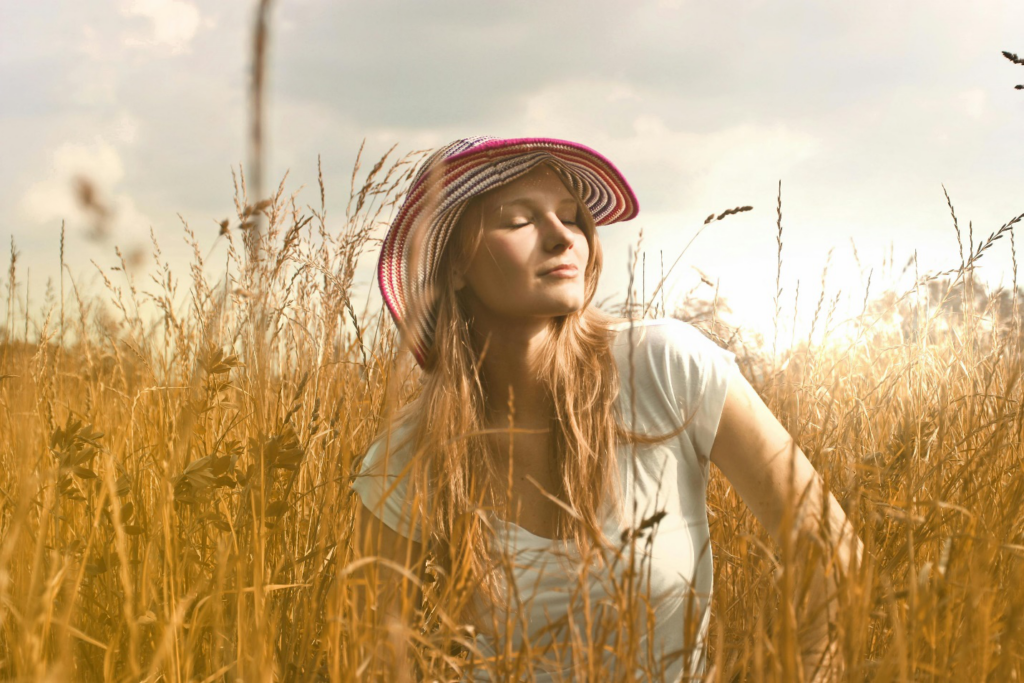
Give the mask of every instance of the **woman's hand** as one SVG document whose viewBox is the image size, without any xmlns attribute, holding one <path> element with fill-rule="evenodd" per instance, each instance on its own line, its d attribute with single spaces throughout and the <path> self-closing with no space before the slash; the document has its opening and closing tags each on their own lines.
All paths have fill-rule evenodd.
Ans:
<svg viewBox="0 0 1024 683">
<path fill-rule="evenodd" d="M 746 380 L 737 371 L 732 377 L 710 457 L 775 541 L 784 547 L 792 547 L 797 537 L 805 534 L 824 540 L 826 563 L 832 556 L 839 571 L 848 572 L 853 558 L 861 559 L 862 545 L 838 502 L 829 493 L 826 502 L 821 478 L 804 454 Z M 842 672 L 841 650 L 829 633 L 830 624 L 835 622 L 837 578 L 835 571 L 826 573 L 820 564 L 814 568 L 804 618 L 800 626 L 800 648 L 805 681 L 830 681 Z M 800 586 L 796 576 L 799 566 L 785 566 L 784 571 L 791 573 L 781 579 Z M 822 519 L 822 510 L 827 510 L 827 519 Z"/>
</svg>

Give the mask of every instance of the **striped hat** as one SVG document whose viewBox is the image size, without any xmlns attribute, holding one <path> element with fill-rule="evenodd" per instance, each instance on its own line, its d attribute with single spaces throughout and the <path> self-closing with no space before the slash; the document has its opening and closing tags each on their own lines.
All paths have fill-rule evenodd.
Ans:
<svg viewBox="0 0 1024 683">
<path fill-rule="evenodd" d="M 441 255 L 468 199 L 521 177 L 542 162 L 553 167 L 589 209 L 597 226 L 635 218 L 639 209 L 637 199 L 626 180 L 610 161 L 589 147 L 564 140 L 541 138 L 502 139 L 490 137 L 475 137 L 457 140 L 431 154 L 417 171 L 403 204 L 384 239 L 378 264 L 378 282 L 386 305 L 404 335 L 420 365 L 424 366 L 433 338 L 435 316 L 431 292 Z"/>
</svg>

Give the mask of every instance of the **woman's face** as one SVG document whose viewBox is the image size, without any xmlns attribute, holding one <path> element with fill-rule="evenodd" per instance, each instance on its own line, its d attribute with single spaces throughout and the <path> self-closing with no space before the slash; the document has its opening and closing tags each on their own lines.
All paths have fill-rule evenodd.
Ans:
<svg viewBox="0 0 1024 683">
<path fill-rule="evenodd" d="M 520 319 L 562 316 L 580 310 L 585 304 L 585 276 L 590 250 L 578 213 L 582 210 L 574 197 L 551 168 L 542 164 L 514 181 L 483 194 L 468 206 L 460 221 L 462 229 L 481 229 L 479 244 L 470 260 L 456 271 L 456 288 L 462 290 L 466 303 L 474 317 Z"/>
</svg>

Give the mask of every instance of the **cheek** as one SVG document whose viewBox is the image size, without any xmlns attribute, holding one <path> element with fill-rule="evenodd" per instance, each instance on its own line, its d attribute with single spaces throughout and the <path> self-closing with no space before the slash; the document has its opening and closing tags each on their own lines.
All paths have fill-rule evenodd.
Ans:
<svg viewBox="0 0 1024 683">
<path fill-rule="evenodd" d="M 584 234 L 578 234 L 575 239 L 573 249 L 577 252 L 578 258 L 585 268 L 590 262 L 590 246 Z"/>
<path fill-rule="evenodd" d="M 521 239 L 516 239 L 515 233 L 482 240 L 475 260 L 476 270 L 481 273 L 495 275 L 497 270 L 507 278 L 514 277 L 526 273 L 529 263 L 531 251 L 531 246 Z"/>
</svg>

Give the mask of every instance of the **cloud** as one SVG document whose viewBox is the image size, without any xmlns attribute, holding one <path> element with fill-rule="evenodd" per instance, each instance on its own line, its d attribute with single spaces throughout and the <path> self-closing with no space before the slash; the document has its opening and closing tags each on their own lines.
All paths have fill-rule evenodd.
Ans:
<svg viewBox="0 0 1024 683">
<path fill-rule="evenodd" d="M 150 20 L 150 31 L 143 37 L 131 35 L 125 39 L 125 45 L 133 47 L 166 46 L 175 54 L 186 52 L 192 40 L 196 35 L 201 24 L 202 17 L 197 7 L 187 0 L 127 0 L 122 6 L 122 13 L 126 16 L 137 16 Z"/>
<path fill-rule="evenodd" d="M 640 196 L 645 211 L 677 211 L 692 205 L 695 200 L 744 202 L 748 193 L 766 184 L 765 169 L 771 169 L 774 178 L 786 174 L 818 155 L 824 143 L 813 132 L 771 121 L 724 122 L 709 132 L 680 122 L 671 123 L 663 113 L 671 111 L 671 103 L 663 101 L 655 90 L 629 87 L 626 83 L 590 81 L 556 84 L 539 90 L 526 98 L 525 132 L 579 140 L 605 153 L 627 176 Z"/>
<path fill-rule="evenodd" d="M 811 240 L 842 244 L 855 232 L 862 255 L 871 240 L 924 247 L 939 242 L 949 216 L 939 183 L 945 183 L 961 211 L 978 225 L 1000 224 L 1014 213 L 1021 181 L 1018 98 L 998 50 L 1011 44 L 1024 7 L 988 0 L 967 7 L 947 2 L 922 7 L 872 0 L 857 4 L 743 0 L 728 5 L 667 0 L 484 3 L 462 0 L 345 2 L 303 0 L 275 5 L 268 78 L 267 177 L 273 183 L 290 167 L 290 183 L 316 185 L 317 154 L 322 154 L 329 201 L 342 201 L 360 139 L 368 141 L 364 162 L 397 141 L 400 151 L 442 144 L 465 134 L 544 135 L 578 140 L 606 153 L 635 185 L 643 208 L 639 222 L 650 245 L 686 225 L 736 204 L 753 204 L 756 211 L 715 227 L 734 235 L 720 270 L 750 271 L 732 252 L 745 243 L 773 250 L 776 182 L 783 179 L 788 250 Z M 19 215 L 6 216 L 21 244 L 43 234 L 39 222 L 78 215 L 69 180 L 77 172 L 104 178 L 103 197 L 125 217 L 137 206 L 161 225 L 176 226 L 175 213 L 197 220 L 225 216 L 232 208 L 230 167 L 245 159 L 246 99 L 252 4 L 225 0 L 123 0 L 104 3 L 37 0 L 18 13 L 0 48 L 0 92 L 20 93 L 2 108 L 0 134 L 9 163 L 0 165 L 0 205 Z"/>
<path fill-rule="evenodd" d="M 974 119 L 981 119 L 984 115 L 986 111 L 988 100 L 988 94 L 986 90 L 979 88 L 974 88 L 960 93 L 959 98 L 965 113 L 970 117 Z"/>
<path fill-rule="evenodd" d="M 982 23 L 972 14 L 944 6 L 925 13 L 877 0 L 855 5 L 741 0 L 723 11 L 721 4 L 644 0 L 628 3 L 569 1 L 543 4 L 542 21 L 525 8 L 541 3 L 468 3 L 463 0 L 439 0 L 429 3 L 378 0 L 370 3 L 303 2 L 288 6 L 289 22 L 302 30 L 283 31 L 275 36 L 274 87 L 283 97 L 316 100 L 348 112 L 362 129 L 383 125 L 434 128 L 454 123 L 470 129 L 521 118 L 525 98 L 539 88 L 569 81 L 610 79 L 677 98 L 677 107 L 661 114 L 670 125 L 703 125 L 705 130 L 751 118 L 782 120 L 835 115 L 895 89 L 949 82 L 947 74 L 963 66 L 956 61 L 961 49 L 978 43 L 962 32 Z"/>
<path fill-rule="evenodd" d="M 140 126 L 140 121 L 131 113 L 127 111 L 120 111 L 110 126 L 114 136 L 117 140 L 126 144 L 133 144 L 137 139 Z"/>
<path fill-rule="evenodd" d="M 82 208 L 76 196 L 75 183 L 77 178 L 87 179 L 94 188 L 99 199 L 111 212 L 112 227 L 137 227 L 149 224 L 149 219 L 138 210 L 132 197 L 118 186 L 125 177 L 125 168 L 118 150 L 100 137 L 88 144 L 64 143 L 53 152 L 51 170 L 48 177 L 31 185 L 24 194 L 20 203 L 22 217 L 33 224 L 38 225 L 65 220 L 71 229 L 87 229 L 90 225 L 90 218 Z"/>
</svg>

